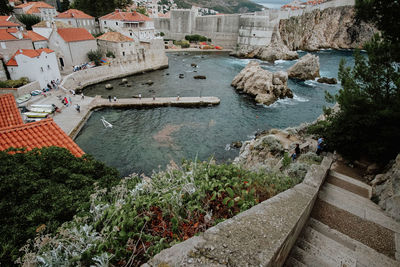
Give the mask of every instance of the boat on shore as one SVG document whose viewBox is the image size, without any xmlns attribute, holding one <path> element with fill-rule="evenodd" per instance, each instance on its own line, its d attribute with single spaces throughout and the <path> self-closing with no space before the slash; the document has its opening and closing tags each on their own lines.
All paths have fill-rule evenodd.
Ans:
<svg viewBox="0 0 400 267">
<path fill-rule="evenodd" d="M 29 118 L 46 118 L 49 114 L 50 113 L 38 112 L 27 112 L 23 113 L 25 115 Z"/>
</svg>

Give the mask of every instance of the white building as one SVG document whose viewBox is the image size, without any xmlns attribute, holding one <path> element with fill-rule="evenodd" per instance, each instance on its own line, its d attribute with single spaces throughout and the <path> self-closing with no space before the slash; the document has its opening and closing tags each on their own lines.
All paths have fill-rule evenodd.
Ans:
<svg viewBox="0 0 400 267">
<path fill-rule="evenodd" d="M 83 28 L 87 29 L 90 33 L 94 34 L 98 34 L 100 31 L 100 27 L 99 29 L 98 23 L 95 22 L 95 18 L 79 10 L 74 9 L 71 9 L 59 14 L 55 17 L 55 21 L 59 21 L 71 26 L 75 28 Z"/>
<path fill-rule="evenodd" d="M 6 64 L 8 70 L 12 79 L 14 80 L 19 79 L 23 77 L 27 77 L 31 81 L 38 81 L 41 87 L 41 88 L 45 88 L 50 81 L 53 80 L 61 79 L 60 73 L 57 62 L 56 56 L 54 51 L 46 48 L 42 49 L 35 50 L 31 49 L 21 49 L 17 51 L 14 55 Z"/>
<path fill-rule="evenodd" d="M 124 35 L 118 32 L 107 32 L 97 38 L 98 45 L 100 50 L 102 50 L 105 55 L 108 52 L 112 52 L 116 58 L 132 57 L 136 56 L 138 44 L 138 42 L 136 42 L 131 38 Z"/>
<path fill-rule="evenodd" d="M 49 22 L 51 21 L 42 21 L 32 26 L 32 30 L 36 33 L 37 33 L 43 36 L 48 39 L 55 28 L 57 29 L 64 28 L 72 28 L 72 26 L 69 26 L 69 25 L 59 21 Z"/>
<path fill-rule="evenodd" d="M 17 50 L 22 49 L 33 49 L 33 45 L 31 39 L 25 37 L 22 32 L 18 30 L 15 28 L 12 28 L 8 29 L 0 29 L 0 57 L 3 58 L 4 62 L 6 62 L 15 54 Z"/>
<path fill-rule="evenodd" d="M 57 13 L 56 9 L 52 6 L 44 2 L 28 2 L 23 4 L 22 4 L 15 7 L 14 10 L 15 14 L 30 14 L 35 15 L 39 17 L 43 20 L 47 20 L 52 21 L 53 19 L 57 14 Z"/>
<path fill-rule="evenodd" d="M 52 32 L 49 38 L 49 47 L 56 51 L 57 56 L 61 69 L 66 68 L 71 68 L 76 65 L 80 65 L 89 61 L 87 57 L 87 53 L 92 50 L 93 51 L 97 50 L 97 43 L 95 38 L 86 29 L 82 28 L 64 28 L 60 29 L 57 29 Z"/>
<path fill-rule="evenodd" d="M 142 41 L 148 41 L 154 38 L 155 34 L 154 23 L 152 19 L 146 16 L 135 11 L 131 12 L 123 12 L 119 10 L 115 10 L 115 11 L 111 13 L 99 18 L 100 30 L 103 32 L 116 31 L 121 33 L 128 37 Z"/>
</svg>

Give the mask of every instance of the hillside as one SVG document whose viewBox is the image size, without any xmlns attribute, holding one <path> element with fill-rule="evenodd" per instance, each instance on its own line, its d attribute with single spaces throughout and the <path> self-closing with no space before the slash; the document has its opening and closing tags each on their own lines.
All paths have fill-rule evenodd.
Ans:
<svg viewBox="0 0 400 267">
<path fill-rule="evenodd" d="M 200 7 L 209 8 L 217 11 L 221 13 L 241 13 L 252 12 L 261 10 L 262 6 L 251 1 L 247 0 L 175 0 L 174 2 L 177 4 L 178 8 L 191 8 L 192 4 Z"/>
</svg>

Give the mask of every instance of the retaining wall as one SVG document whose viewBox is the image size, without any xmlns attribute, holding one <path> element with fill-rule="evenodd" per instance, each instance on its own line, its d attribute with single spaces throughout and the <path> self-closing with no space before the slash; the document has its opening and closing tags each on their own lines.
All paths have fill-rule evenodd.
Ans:
<svg viewBox="0 0 400 267">
<path fill-rule="evenodd" d="M 18 97 L 26 94 L 30 94 L 32 91 L 37 90 L 41 90 L 40 85 L 38 81 L 34 81 L 18 88 L 1 88 L 0 93 L 0 94 L 4 94 L 11 93 L 13 94 L 15 98 L 19 98 Z"/>
<path fill-rule="evenodd" d="M 320 189 L 326 177 L 332 162 L 332 155 L 327 155 L 320 165 L 313 165 L 302 183 L 263 202 L 242 213 L 211 228 L 202 234 L 189 239 L 170 248 L 162 251 L 147 263 L 141 266 L 147 267 L 152 266 L 251 266 L 282 266 L 301 231 L 308 219 Z"/>
<path fill-rule="evenodd" d="M 150 42 L 150 49 L 144 51 L 142 55 L 136 60 L 129 58 L 127 60 L 119 59 L 112 62 L 112 64 L 79 71 L 71 74 L 64 78 L 61 84 L 61 87 L 66 90 L 74 90 L 81 89 L 87 86 L 108 80 L 127 76 L 146 71 L 154 70 L 168 67 L 168 58 L 165 54 L 164 45 L 162 39 L 155 39 Z"/>
</svg>

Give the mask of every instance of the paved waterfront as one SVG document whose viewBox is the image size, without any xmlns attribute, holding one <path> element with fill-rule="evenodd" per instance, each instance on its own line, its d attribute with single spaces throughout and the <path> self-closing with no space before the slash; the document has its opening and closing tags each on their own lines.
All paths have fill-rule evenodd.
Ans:
<svg viewBox="0 0 400 267">
<path fill-rule="evenodd" d="M 89 117 L 92 110 L 97 108 L 106 107 L 123 108 L 127 107 L 134 108 L 149 107 L 172 106 L 184 107 L 197 106 L 219 105 L 220 99 L 216 97 L 180 97 L 178 100 L 178 97 L 144 98 L 128 98 L 113 100 L 111 102 L 107 99 L 98 96 L 94 97 L 85 97 L 82 99 L 81 95 L 73 95 L 62 90 L 56 90 L 47 94 L 47 97 L 41 96 L 33 96 L 32 99 L 27 102 L 22 104 L 29 108 L 31 104 L 54 104 L 60 108 L 61 112 L 56 112 L 51 115 L 59 127 L 66 133 L 73 138 L 77 135 L 80 129 Z M 60 100 L 65 97 L 72 103 L 67 106 L 63 105 Z M 76 105 L 80 105 L 80 113 L 75 109 Z"/>
</svg>

